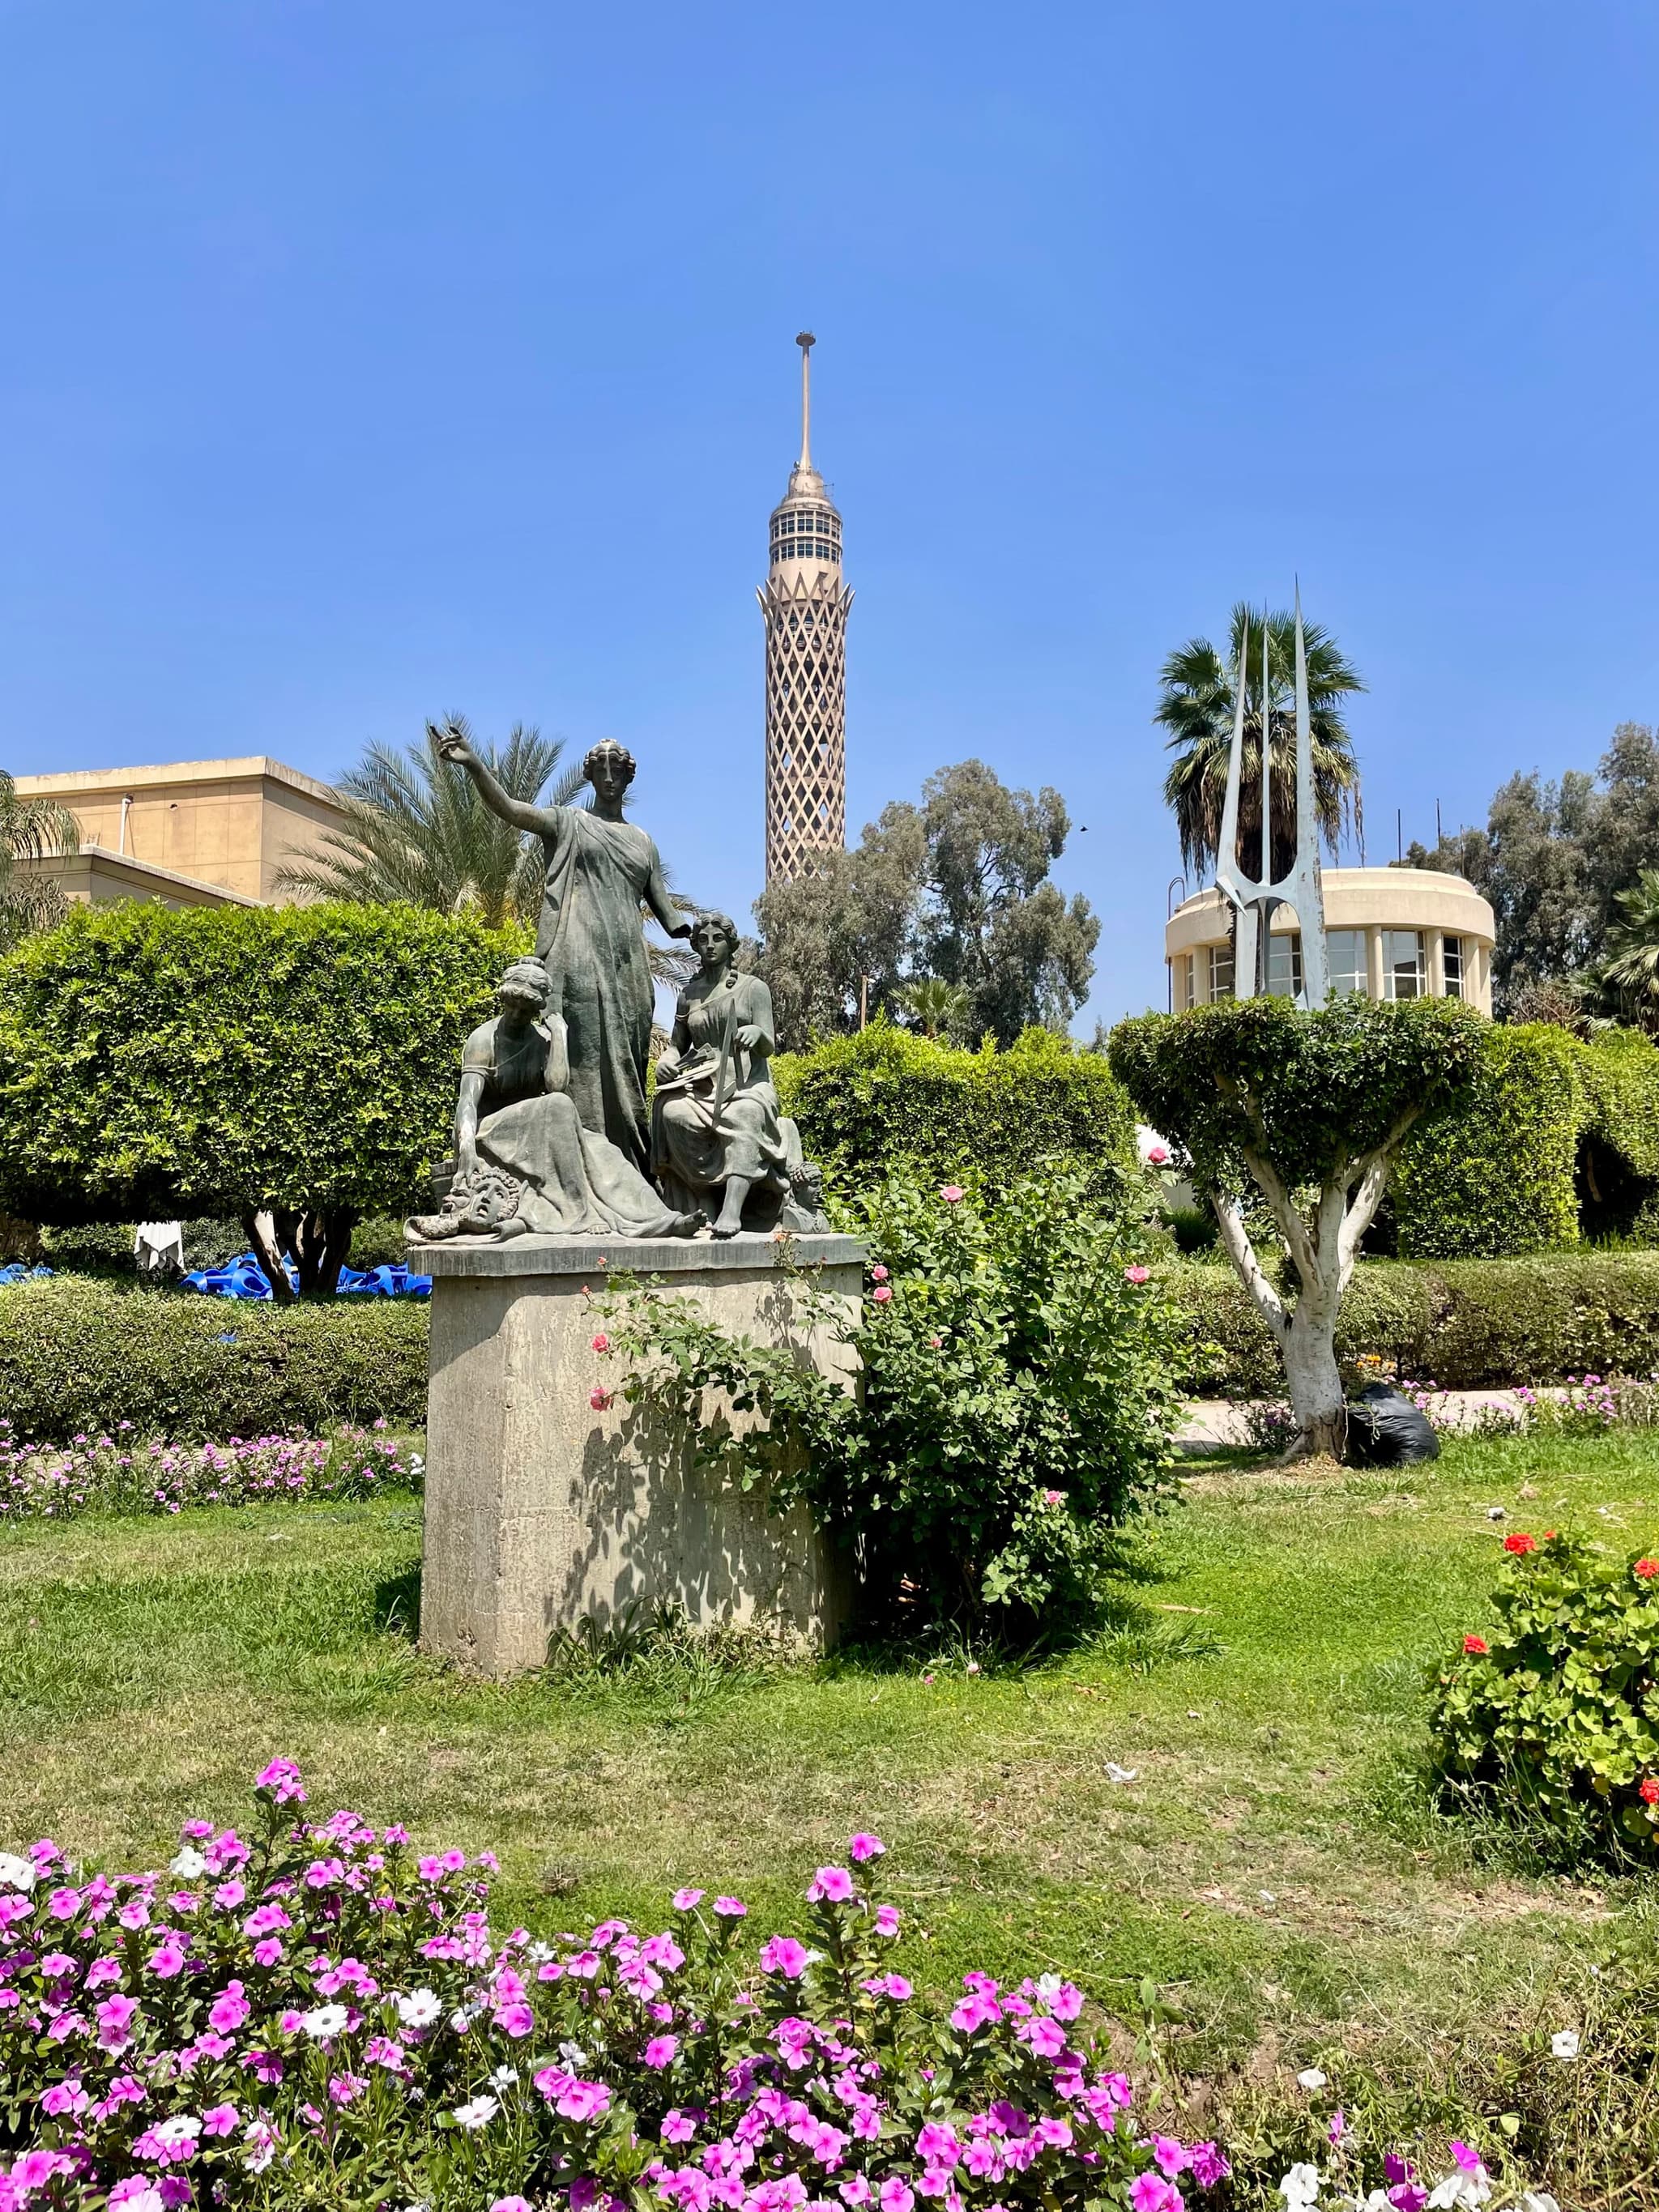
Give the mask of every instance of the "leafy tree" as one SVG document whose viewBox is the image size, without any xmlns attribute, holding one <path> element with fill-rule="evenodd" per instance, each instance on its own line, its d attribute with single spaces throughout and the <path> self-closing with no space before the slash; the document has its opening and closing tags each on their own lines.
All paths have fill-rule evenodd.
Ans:
<svg viewBox="0 0 1659 2212">
<path fill-rule="evenodd" d="M 934 979 L 965 995 L 964 1034 L 990 1034 L 1006 1045 L 1035 1023 L 1063 1030 L 1089 987 L 1100 924 L 1080 895 L 1068 902 L 1048 878 L 1070 828 L 1059 793 L 1010 791 L 983 763 L 970 761 L 939 771 L 924 787 L 921 805 L 892 802 L 850 853 L 828 855 L 817 873 L 769 887 L 754 908 L 762 940 L 757 963 L 771 987 L 781 1043 L 793 1050 L 856 1024 L 863 978 L 869 1011 L 904 1012 L 903 994 L 915 982 Z"/>
<path fill-rule="evenodd" d="M 58 929 L 26 939 L 0 967 L 0 1208 L 46 1224 L 238 1212 L 281 1300 L 291 1295 L 273 1244 L 294 1259 L 303 1291 L 332 1293 L 355 1222 L 365 1213 L 410 1210 L 433 1160 L 446 1153 L 460 1049 L 466 1035 L 488 1012 L 495 979 L 525 938 L 402 907 L 221 908 L 174 911 L 137 902 L 76 910 Z"/>
<path fill-rule="evenodd" d="M 1239 814 L 1240 847 L 1254 874 L 1261 851 L 1261 638 L 1264 621 L 1268 633 L 1267 720 L 1274 874 L 1284 875 L 1293 861 L 1296 833 L 1294 691 L 1296 622 L 1292 612 L 1257 611 L 1241 601 L 1232 611 L 1226 659 L 1206 638 L 1194 637 L 1168 657 L 1160 673 L 1161 696 L 1153 720 L 1169 730 L 1168 748 L 1177 755 L 1166 775 L 1164 796 L 1176 817 L 1183 860 L 1200 874 L 1217 861 L 1237 698 L 1243 658 L 1245 714 Z M 1316 805 L 1322 834 L 1334 857 L 1346 823 L 1364 847 L 1359 772 L 1342 713 L 1346 698 L 1366 689 L 1358 672 L 1321 624 L 1304 622 Z"/>
<path fill-rule="evenodd" d="M 541 896 L 544 860 L 540 845 L 489 812 L 470 778 L 441 758 L 437 748 L 438 729 L 429 725 L 424 741 L 402 751 L 371 743 L 360 763 L 338 779 L 348 816 L 343 825 L 325 834 L 318 854 L 292 859 L 278 874 L 280 889 L 372 904 L 402 903 L 448 915 L 474 914 L 487 929 L 534 918 Z M 579 769 L 556 776 L 563 744 L 519 725 L 501 749 L 490 742 L 478 750 L 509 795 L 527 804 L 570 804 L 583 786 Z M 454 726 L 468 735 L 464 720 L 454 717 Z"/>
<path fill-rule="evenodd" d="M 48 927 L 63 918 L 67 904 L 58 883 L 18 864 L 40 861 L 54 853 L 72 856 L 79 848 L 79 825 L 73 813 L 54 802 L 20 797 L 12 775 L 0 769 L 0 950 L 33 930 Z"/>
<path fill-rule="evenodd" d="M 971 1007 L 968 992 L 934 976 L 910 985 L 896 994 L 899 1009 L 919 1032 L 931 1041 L 960 1041 Z"/>
<path fill-rule="evenodd" d="M 1355 994 L 1308 1013 L 1273 997 L 1209 1005 L 1180 1015 L 1148 1015 L 1121 1024 L 1110 1040 L 1110 1064 L 1146 1119 L 1186 1151 L 1194 1186 L 1214 1209 L 1224 1250 L 1280 1349 L 1302 1448 L 1340 1455 L 1347 1424 L 1334 1340 L 1341 1298 L 1407 1133 L 1455 1103 L 1477 1079 L 1486 1024 L 1469 1007 L 1443 999 L 1378 1004 Z M 1247 1180 L 1256 1187 L 1283 1243 L 1285 1258 L 1253 1243 L 1245 1198 Z"/>
<path fill-rule="evenodd" d="M 1485 829 L 1462 829 L 1431 848 L 1414 842 L 1407 854 L 1407 865 L 1443 869 L 1466 877 L 1492 904 L 1496 923 L 1493 976 L 1494 1009 L 1506 1019 L 1520 1018 L 1530 986 L 1560 982 L 1600 966 L 1620 916 L 1620 896 L 1636 884 L 1644 870 L 1659 866 L 1659 733 L 1645 725 L 1620 724 L 1595 775 L 1574 769 L 1549 782 L 1534 773 L 1513 775 L 1494 795 Z"/>
</svg>

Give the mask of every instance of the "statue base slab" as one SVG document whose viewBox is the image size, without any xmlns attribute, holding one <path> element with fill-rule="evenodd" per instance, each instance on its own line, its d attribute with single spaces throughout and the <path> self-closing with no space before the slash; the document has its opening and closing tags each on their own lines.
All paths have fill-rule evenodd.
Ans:
<svg viewBox="0 0 1659 2212">
<path fill-rule="evenodd" d="M 850 1576 L 802 1510 L 771 1516 L 763 1499 L 694 1467 L 691 1436 L 621 1401 L 606 1413 L 589 1405 L 592 1388 L 615 1389 L 617 1364 L 591 1348 L 598 1323 L 587 1295 L 617 1271 L 662 1279 L 668 1293 L 691 1297 L 726 1333 L 796 1347 L 799 1356 L 853 1383 L 847 1347 L 799 1321 L 798 1285 L 775 1239 L 744 1236 L 728 1240 L 566 1240 L 537 1237 L 411 1245 L 410 1266 L 433 1276 L 421 1643 L 471 1670 L 499 1677 L 544 1663 L 550 1636 L 590 1620 L 603 1632 L 635 1603 L 644 1616 L 659 1601 L 674 1604 L 694 1627 L 758 1626 L 817 1649 L 832 1642 L 847 1617 Z M 790 1268 L 804 1267 L 857 1318 L 866 1249 L 850 1237 L 805 1234 L 789 1239 Z M 745 1422 L 711 1392 L 703 1418 Z"/>
</svg>

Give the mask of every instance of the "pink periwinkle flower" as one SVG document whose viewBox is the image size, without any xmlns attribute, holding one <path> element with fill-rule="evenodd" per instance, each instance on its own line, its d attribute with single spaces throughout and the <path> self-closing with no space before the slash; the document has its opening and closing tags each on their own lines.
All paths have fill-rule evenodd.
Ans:
<svg viewBox="0 0 1659 2212">
<path fill-rule="evenodd" d="M 237 2106 L 227 2101 L 210 2109 L 203 2114 L 203 2133 L 208 2137 L 221 2137 L 228 2136 L 235 2130 L 239 2118 Z"/>
<path fill-rule="evenodd" d="M 170 1937 L 164 1941 L 151 1955 L 148 1963 L 149 1971 L 161 1979 L 172 1979 L 182 1971 L 186 1962 L 186 1953 L 176 1939 Z"/>
<path fill-rule="evenodd" d="M 774 1936 L 762 1948 L 759 1963 L 763 1971 L 769 1973 L 776 1973 L 787 1979 L 797 1979 L 804 1972 L 806 1964 L 805 1948 L 793 1938 Z"/>
<path fill-rule="evenodd" d="M 848 1847 L 849 1855 L 855 1863 L 862 1863 L 884 1854 L 886 1847 L 878 1836 L 860 1831 L 851 1838 Z"/>
<path fill-rule="evenodd" d="M 724 1917 L 738 1918 L 746 1917 L 746 1905 L 738 1898 L 730 1895 L 716 1897 L 712 1909 L 715 1915 Z"/>
<path fill-rule="evenodd" d="M 914 2191 L 898 2177 L 891 2177 L 882 2184 L 879 2194 L 880 2212 L 911 2212 L 915 2201 Z"/>
<path fill-rule="evenodd" d="M 874 1916 L 875 1933 L 889 1937 L 897 1935 L 901 1917 L 897 1908 L 890 1904 L 883 1904 L 877 1906 Z"/>
<path fill-rule="evenodd" d="M 851 1875 L 846 1869 L 837 1867 L 820 1867 L 817 1870 L 814 1879 L 805 1893 L 807 1902 L 845 1903 L 851 1901 L 855 1893 Z"/>
<path fill-rule="evenodd" d="M 1207 2189 L 1214 2187 L 1231 2175 L 1232 2170 L 1229 2162 L 1213 2142 L 1206 2141 L 1192 2145 L 1189 2154 L 1191 2170 L 1198 2186 Z"/>
<path fill-rule="evenodd" d="M 1131 2185 L 1130 2202 L 1133 2212 L 1184 2212 L 1184 2201 L 1181 2192 L 1173 2183 L 1148 2170 L 1137 2178 Z"/>
<path fill-rule="evenodd" d="M 489 2212 L 532 2212 L 528 2200 L 521 2195 L 513 2194 L 495 2199 L 489 2209 Z"/>
<path fill-rule="evenodd" d="M 672 2060 L 678 2048 L 678 2039 L 672 2034 L 653 2037 L 647 2043 L 642 2054 L 644 2064 L 654 2069 L 659 2069 L 667 2066 Z"/>
<path fill-rule="evenodd" d="M 239 2030 L 249 2016 L 251 2007 L 244 1994 L 244 1986 L 240 1979 L 233 1979 L 210 2008 L 209 2019 L 210 2026 L 221 2033 L 230 2034 Z"/>
<path fill-rule="evenodd" d="M 702 1900 L 705 1893 L 702 1889 L 688 1887 L 683 1887 L 673 1893 L 670 1901 L 676 1911 L 687 1911 L 693 1910 Z"/>
<path fill-rule="evenodd" d="M 292 1760 L 280 1757 L 271 1760 L 256 1778 L 255 1789 L 270 1791 L 274 1803 L 306 1802 L 306 1793 L 301 1784 L 301 1771 Z"/>
<path fill-rule="evenodd" d="M 1191 2162 L 1185 2147 L 1176 2139 L 1155 2133 L 1150 2139 L 1150 2145 L 1155 2162 L 1166 2178 L 1172 2180 L 1188 2167 Z"/>
</svg>

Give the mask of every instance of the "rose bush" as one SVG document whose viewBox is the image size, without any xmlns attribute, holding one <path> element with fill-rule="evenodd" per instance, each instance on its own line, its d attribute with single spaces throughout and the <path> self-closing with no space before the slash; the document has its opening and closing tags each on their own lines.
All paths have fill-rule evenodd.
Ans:
<svg viewBox="0 0 1659 2212">
<path fill-rule="evenodd" d="M 1506 1535 L 1504 1577 L 1493 1597 L 1498 1625 L 1464 1635 L 1460 1653 L 1437 1673 L 1431 1727 L 1442 1784 L 1450 1797 L 1525 1823 L 1553 1856 L 1567 1863 L 1585 1851 L 1651 1865 L 1659 1856 L 1659 1542 L 1632 1556 L 1552 1530 Z"/>
<path fill-rule="evenodd" d="M 881 1894 L 882 1842 L 862 1833 L 807 1887 L 805 1934 L 748 1943 L 742 1899 L 688 1887 L 673 1893 L 671 1925 L 643 1936 L 617 1919 L 545 1942 L 491 1928 L 486 1904 L 490 1855 L 416 1854 L 400 1827 L 376 1828 L 349 1810 L 308 1822 L 299 1771 L 279 1758 L 260 1774 L 250 1836 L 192 1820 L 166 1871 L 85 1878 L 50 1839 L 0 1860 L 0 2128 L 12 2151 L 0 2170 L 0 2212 L 102 2203 L 137 2212 L 205 2204 L 430 2207 L 433 2212 L 513 2212 L 526 2202 L 611 2212 L 788 2212 L 810 2202 L 833 2212 L 913 2212 L 920 2197 L 950 2211 L 1111 2205 L 1173 2212 L 1229 2172 L 1214 2144 L 1182 2142 L 1138 2118 L 1133 2087 L 1082 2025 L 1083 1994 L 1056 1975 L 1008 1989 L 977 1972 L 943 2019 L 890 1964 L 901 1915 Z"/>
<path fill-rule="evenodd" d="M 1182 1400 L 1174 1382 L 1169 1315 L 1143 1261 L 1144 1228 L 1123 1177 L 1110 1204 L 1060 1171 L 988 1194 L 955 1182 L 936 1189 L 897 1177 L 838 1212 L 838 1225 L 863 1238 L 872 1260 L 861 1321 L 849 1331 L 842 1308 L 800 1280 L 802 1314 L 851 1348 L 862 1379 L 855 1396 L 781 1346 L 730 1337 L 709 1323 L 696 1302 L 622 1282 L 596 1303 L 607 1350 L 626 1368 L 615 1389 L 590 1399 L 648 1406 L 697 1431 L 701 1460 L 749 1487 L 763 1481 L 777 1509 L 803 1499 L 820 1525 L 856 1553 L 861 1610 L 871 1623 L 1006 1626 L 1024 1636 L 1092 1608 L 1115 1555 L 1114 1528 L 1166 1478 Z M 702 1423 L 708 1389 L 762 1419 L 740 1432 Z"/>
</svg>

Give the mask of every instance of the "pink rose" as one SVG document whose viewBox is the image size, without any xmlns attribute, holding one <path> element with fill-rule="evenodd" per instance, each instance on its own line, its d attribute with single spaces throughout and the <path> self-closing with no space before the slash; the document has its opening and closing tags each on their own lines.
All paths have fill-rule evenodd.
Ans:
<svg viewBox="0 0 1659 2212">
<path fill-rule="evenodd" d="M 1150 1269 L 1145 1266 L 1138 1263 L 1126 1267 L 1124 1271 L 1125 1279 L 1132 1284 L 1138 1285 L 1143 1284 L 1150 1279 Z"/>
<path fill-rule="evenodd" d="M 612 1402 L 613 1394 L 605 1389 L 602 1386 L 595 1385 L 589 1393 L 588 1402 L 592 1410 L 602 1412 L 609 1409 Z"/>
<path fill-rule="evenodd" d="M 610 1348 L 610 1340 L 605 1332 L 596 1333 L 592 1340 L 592 1349 L 596 1352 L 602 1354 L 607 1352 Z"/>
<path fill-rule="evenodd" d="M 877 1285 L 872 1294 L 873 1301 L 878 1304 L 884 1304 L 890 1301 L 893 1294 L 890 1286 L 884 1283 Z"/>
<path fill-rule="evenodd" d="M 964 1188 L 952 1182 L 941 1187 L 939 1194 L 946 1203 L 953 1205 L 960 1201 L 965 1194 Z"/>
</svg>

